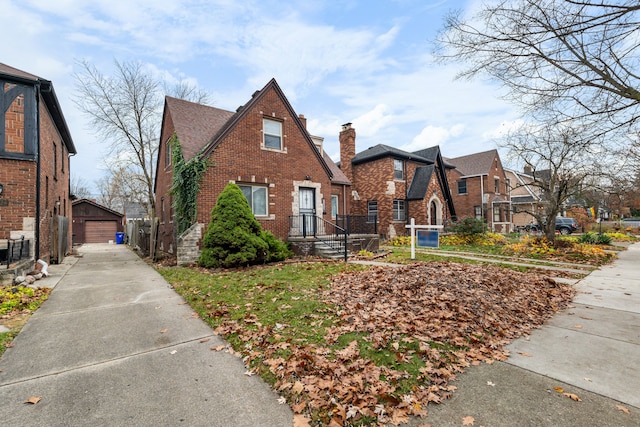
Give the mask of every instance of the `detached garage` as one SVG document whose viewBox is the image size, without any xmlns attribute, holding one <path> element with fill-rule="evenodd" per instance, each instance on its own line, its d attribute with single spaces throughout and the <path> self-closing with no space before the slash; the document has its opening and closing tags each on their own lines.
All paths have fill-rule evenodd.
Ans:
<svg viewBox="0 0 640 427">
<path fill-rule="evenodd" d="M 100 205 L 89 199 L 81 199 L 73 202 L 72 206 L 73 216 L 73 224 L 72 228 L 74 244 L 87 243 L 107 243 L 110 241 L 115 241 L 117 232 L 123 232 L 123 215 L 106 207 Z"/>
</svg>

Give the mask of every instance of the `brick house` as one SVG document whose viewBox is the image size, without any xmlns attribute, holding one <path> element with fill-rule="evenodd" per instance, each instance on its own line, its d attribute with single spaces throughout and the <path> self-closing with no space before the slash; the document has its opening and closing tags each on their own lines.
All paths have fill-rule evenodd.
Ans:
<svg viewBox="0 0 640 427">
<path fill-rule="evenodd" d="M 493 232 L 510 232 L 512 227 L 511 212 L 510 185 L 506 176 L 497 149 L 487 151 L 454 158 L 444 159 L 447 163 L 453 165 L 456 169 L 450 169 L 448 174 L 449 184 L 452 189 L 454 203 L 459 218 L 470 216 L 483 219 Z"/>
<path fill-rule="evenodd" d="M 18 239 L 30 240 L 29 257 L 55 263 L 62 260 L 71 244 L 70 221 L 72 214 L 69 194 L 70 156 L 77 153 L 51 81 L 0 63 L 0 123 L 0 180 L 0 248 L 6 248 Z"/>
<path fill-rule="evenodd" d="M 351 213 L 357 215 L 366 215 L 369 221 L 378 220 L 378 234 L 388 238 L 409 234 L 405 227 L 413 216 L 418 224 L 445 225 L 455 218 L 456 214 L 447 178 L 447 169 L 452 167 L 444 163 L 438 146 L 412 153 L 384 145 L 378 145 L 356 154 L 355 149 L 356 132 L 349 122 L 343 126 L 339 135 L 340 147 L 340 167 L 352 184 L 352 206 Z"/>
<path fill-rule="evenodd" d="M 245 104 L 233 112 L 169 97 L 165 99 L 155 187 L 157 213 L 159 218 L 158 249 L 164 252 L 177 254 L 180 262 L 182 241 L 193 247 L 201 238 L 219 194 L 230 181 L 238 184 L 246 195 L 256 218 L 264 229 L 272 232 L 276 237 L 286 240 L 297 225 L 291 221 L 301 215 L 317 216 L 326 220 L 349 211 L 347 196 L 350 182 L 322 149 L 323 138 L 312 137 L 307 131 L 305 117 L 296 114 L 276 81 L 272 79 Z M 208 159 L 208 166 L 201 181 L 197 202 L 197 221 L 184 236 L 176 236 L 170 189 L 173 177 L 170 141 L 175 134 L 180 144 L 186 161 L 197 155 Z"/>
</svg>

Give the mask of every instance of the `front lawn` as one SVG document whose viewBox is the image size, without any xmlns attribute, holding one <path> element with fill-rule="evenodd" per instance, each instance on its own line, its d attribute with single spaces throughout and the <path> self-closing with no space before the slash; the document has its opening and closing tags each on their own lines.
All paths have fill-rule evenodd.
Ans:
<svg viewBox="0 0 640 427">
<path fill-rule="evenodd" d="M 507 358 L 503 346 L 513 339 L 539 326 L 556 311 L 566 307 L 573 297 L 573 289 L 540 275 L 518 272 L 497 267 L 448 262 L 417 263 L 396 268 L 369 267 L 333 262 L 300 262 L 233 270 L 210 271 L 199 269 L 158 267 L 160 272 L 212 328 L 230 343 L 231 349 L 212 347 L 212 351 L 229 351 L 242 356 L 249 372 L 259 375 L 287 400 L 298 419 L 309 419 L 312 425 L 368 425 L 380 422 L 403 423 L 411 416 L 424 414 L 428 404 L 448 398 L 455 389 L 449 381 L 468 366 Z"/>
</svg>

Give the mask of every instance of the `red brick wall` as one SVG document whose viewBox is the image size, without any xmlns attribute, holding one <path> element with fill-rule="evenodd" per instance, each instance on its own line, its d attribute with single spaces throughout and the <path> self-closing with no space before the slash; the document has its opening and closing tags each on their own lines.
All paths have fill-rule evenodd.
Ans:
<svg viewBox="0 0 640 427">
<path fill-rule="evenodd" d="M 41 166 L 40 216 L 38 220 L 40 225 L 39 257 L 49 262 L 50 252 L 50 223 L 54 213 L 68 217 L 71 225 L 71 204 L 69 198 L 69 154 L 45 106 L 44 102 L 40 102 L 40 153 L 39 158 Z M 0 182 L 5 186 L 0 198 L 0 238 L 9 238 L 12 231 L 23 230 L 23 218 L 36 218 L 36 181 L 37 167 L 35 161 L 0 159 Z M 16 111 L 7 115 L 8 138 L 7 151 L 19 152 L 24 151 L 24 122 Z M 71 233 L 68 232 L 68 246 L 71 247 Z"/>
<path fill-rule="evenodd" d="M 174 136 L 175 129 L 169 112 L 164 117 L 160 146 L 158 152 L 158 165 L 156 173 L 156 198 L 155 202 L 156 210 L 156 217 L 160 219 L 158 235 L 158 249 L 164 252 L 175 254 L 176 249 L 175 242 L 175 233 L 171 204 L 170 190 L 172 182 L 172 177 L 173 169 L 172 165 L 167 165 L 166 159 L 167 149 L 167 141 Z M 164 198 L 165 216 L 163 221 L 162 212 L 163 200 Z"/>
<path fill-rule="evenodd" d="M 467 194 L 458 194 L 458 183 L 462 178 L 462 174 L 457 170 L 451 170 L 448 174 L 449 183 L 457 215 L 459 219 L 469 216 L 475 216 L 475 206 L 483 206 L 483 214 L 487 224 L 491 227 L 493 223 L 492 202 L 499 199 L 504 200 L 509 198 L 505 173 L 499 158 L 496 157 L 493 162 L 487 175 L 466 178 L 467 186 Z M 503 211 L 501 220 L 506 222 L 509 218 L 508 213 Z M 496 177 L 499 181 L 499 190 L 497 194 L 495 191 L 495 181 Z M 482 193 L 487 194 L 487 203 L 482 204 L 483 198 Z"/>
<path fill-rule="evenodd" d="M 25 134 L 24 121 L 24 95 L 22 94 L 15 99 L 5 113 L 5 149 L 7 152 L 18 153 L 24 153 L 24 138 Z"/>
<path fill-rule="evenodd" d="M 69 228 L 71 229 L 72 217 L 71 203 L 69 199 L 69 173 L 70 167 L 69 154 L 43 102 L 40 102 L 40 155 L 41 169 L 40 173 L 41 179 L 40 204 L 40 258 L 48 261 L 50 254 L 50 242 L 51 220 L 55 214 L 69 218 Z M 67 235 L 69 249 L 71 246 L 71 230 Z"/>
<path fill-rule="evenodd" d="M 0 239 L 9 239 L 11 230 L 23 230 L 23 217 L 30 217 L 35 218 L 36 182 L 36 162 L 16 160 L 0 159 L 0 183 L 3 184 L 3 191 L 0 197 Z"/>
<path fill-rule="evenodd" d="M 296 208 L 294 193 L 294 181 L 301 182 L 309 175 L 310 180 L 299 186 L 316 187 L 320 190 L 316 192 L 317 206 L 324 197 L 326 212 L 325 219 L 330 219 L 330 206 L 331 184 L 328 174 L 323 168 L 317 156 L 315 147 L 307 142 L 304 135 L 275 91 L 269 91 L 245 115 L 243 119 L 227 136 L 215 150 L 211 157 L 215 165 L 209 168 L 205 174 L 198 201 L 198 221 L 208 224 L 211 211 L 220 192 L 232 180 L 239 184 L 268 185 L 268 211 L 270 219 L 257 218 L 264 229 L 272 232 L 281 239 L 286 239 L 289 232 L 289 217 Z M 262 138 L 263 118 L 282 120 L 284 152 L 261 149 Z M 322 215 L 318 210 L 317 215 Z"/>
</svg>

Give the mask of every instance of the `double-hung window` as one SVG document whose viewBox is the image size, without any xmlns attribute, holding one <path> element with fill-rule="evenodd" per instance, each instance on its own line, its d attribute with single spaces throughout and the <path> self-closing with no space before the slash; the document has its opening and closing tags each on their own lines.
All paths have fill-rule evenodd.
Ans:
<svg viewBox="0 0 640 427">
<path fill-rule="evenodd" d="M 404 162 L 401 160 L 394 159 L 394 180 L 403 180 L 404 178 Z"/>
<path fill-rule="evenodd" d="M 265 216 L 268 214 L 267 205 L 267 188 L 261 186 L 239 185 L 239 186 L 246 198 L 252 210 L 252 213 L 256 216 Z"/>
<path fill-rule="evenodd" d="M 266 148 L 274 149 L 278 150 L 282 150 L 282 123 L 278 121 L 267 119 L 263 119 L 263 124 L 264 146 Z"/>
<path fill-rule="evenodd" d="M 331 217 L 332 219 L 336 219 L 338 214 L 339 209 L 339 197 L 336 195 L 332 195 L 331 198 Z"/>
<path fill-rule="evenodd" d="M 458 190 L 458 194 L 460 195 L 467 194 L 467 183 L 466 179 L 463 179 L 457 182 Z"/>
<path fill-rule="evenodd" d="M 403 200 L 393 200 L 393 221 L 405 221 L 406 219 L 405 208 L 405 201 Z"/>
</svg>

